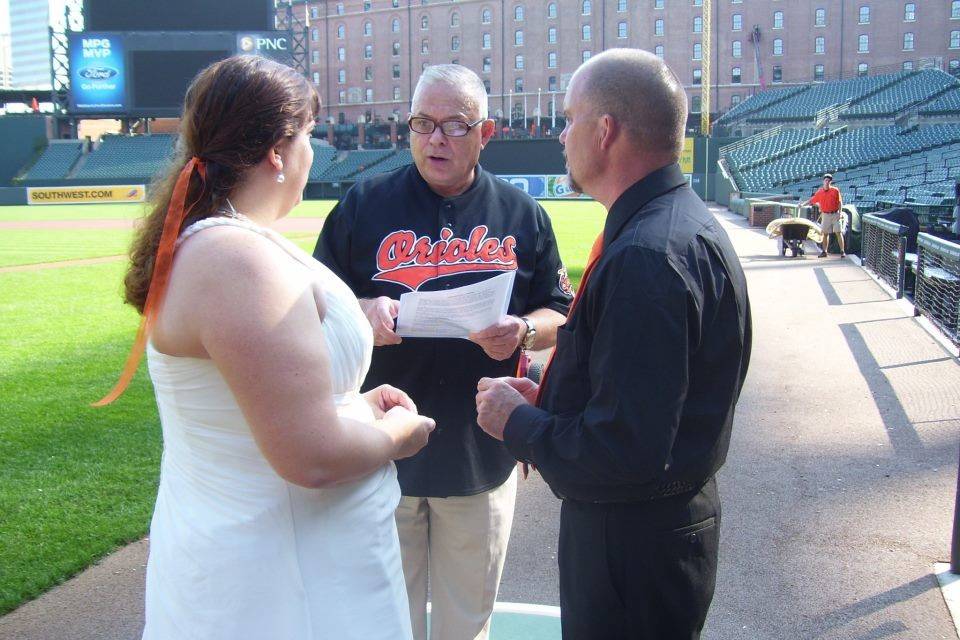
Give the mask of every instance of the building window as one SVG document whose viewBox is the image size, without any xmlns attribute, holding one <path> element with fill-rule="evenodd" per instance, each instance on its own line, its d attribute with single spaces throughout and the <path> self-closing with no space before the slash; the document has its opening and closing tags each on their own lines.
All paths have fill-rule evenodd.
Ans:
<svg viewBox="0 0 960 640">
<path fill-rule="evenodd" d="M 346 103 L 346 91 L 341 90 L 338 94 L 338 100 L 340 104 Z M 338 115 L 340 116 L 339 120 L 340 124 L 344 124 L 344 115 L 342 112 Z"/>
<path fill-rule="evenodd" d="M 340 39 L 344 39 L 345 37 L 345 25 L 341 24 L 337 26 L 337 38 Z"/>
<path fill-rule="evenodd" d="M 782 82 L 782 67 L 778 65 L 773 66 L 772 80 L 774 83 L 778 83 Z"/>
<path fill-rule="evenodd" d="M 662 60 L 663 60 L 664 56 L 664 49 L 663 45 L 656 45 L 654 51 L 655 55 Z"/>
<path fill-rule="evenodd" d="M 960 60 L 953 59 L 949 61 L 948 66 L 950 73 L 956 75 L 959 70 L 960 72 Z"/>
<path fill-rule="evenodd" d="M 365 101 L 368 103 L 373 102 L 373 89 L 368 87 L 365 91 Z"/>
<path fill-rule="evenodd" d="M 315 50 L 311 51 L 311 63 L 314 64 L 319 64 L 320 58 L 319 51 Z"/>
<path fill-rule="evenodd" d="M 591 41 L 591 25 L 582 25 L 582 41 Z"/>
<path fill-rule="evenodd" d="M 701 96 L 693 96 L 691 100 L 691 113 L 695 113 L 699 114 L 701 111 Z"/>
<path fill-rule="evenodd" d="M 548 55 L 548 65 L 547 63 L 548 68 L 557 68 L 557 56 L 556 52 L 549 52 Z"/>
<path fill-rule="evenodd" d="M 484 56 L 482 60 L 482 72 L 487 73 L 491 72 L 492 64 L 492 60 L 490 56 Z"/>
<path fill-rule="evenodd" d="M 524 85 L 522 76 L 515 79 L 515 84 L 514 88 L 516 93 L 522 93 L 524 90 Z"/>
<path fill-rule="evenodd" d="M 860 6 L 859 11 L 859 24 L 870 24 L 870 6 Z"/>
<path fill-rule="evenodd" d="M 732 31 L 742 31 L 743 21 L 742 14 L 732 14 Z"/>
<path fill-rule="evenodd" d="M 363 23 L 363 35 L 366 37 L 372 36 L 373 34 L 372 24 L 369 20 Z"/>
<path fill-rule="evenodd" d="M 426 38 L 421 41 L 421 54 L 428 54 L 429 52 L 429 42 Z"/>
<path fill-rule="evenodd" d="M 401 91 L 399 86 L 394 86 L 393 89 L 393 100 L 398 102 L 401 98 Z"/>
<path fill-rule="evenodd" d="M 703 5 L 703 0 L 693 0 L 693 6 L 702 7 Z"/>
<path fill-rule="evenodd" d="M 950 48 L 955 49 L 960 48 L 960 31 L 955 30 L 950 32 Z"/>
<path fill-rule="evenodd" d="M 485 90 L 485 92 L 489 95 L 491 91 L 491 84 L 489 79 L 485 79 L 484 78 L 483 83 Z"/>
<path fill-rule="evenodd" d="M 663 19 L 655 19 L 655 27 L 654 32 L 655 36 L 664 36 L 664 23 Z"/>
<path fill-rule="evenodd" d="M 618 0 L 617 11 L 618 13 L 622 13 L 627 11 L 628 10 L 627 5 L 627 0 Z"/>
<path fill-rule="evenodd" d="M 515 70 L 524 70 L 524 58 L 522 54 L 515 55 Z"/>
<path fill-rule="evenodd" d="M 548 4 L 547 11 L 547 18 L 557 18 L 557 5 L 554 1 Z"/>
<path fill-rule="evenodd" d="M 392 45 L 392 55 L 396 57 L 400 55 L 400 42 L 398 41 L 394 41 Z"/>
<path fill-rule="evenodd" d="M 371 0 L 364 0 L 363 5 L 363 11 L 365 12 L 370 11 L 371 7 Z"/>
<path fill-rule="evenodd" d="M 461 44 L 461 39 L 459 35 L 454 35 L 451 39 L 451 51 L 459 51 Z"/>
<path fill-rule="evenodd" d="M 427 15 L 423 15 L 422 17 L 421 15 L 421 30 L 428 30 L 429 28 L 429 18 Z"/>
<path fill-rule="evenodd" d="M 783 41 L 779 38 L 775 38 L 773 41 L 773 56 L 783 56 Z"/>
<path fill-rule="evenodd" d="M 514 9 L 514 21 L 524 21 L 524 9 L 523 5 L 517 5 Z"/>
<path fill-rule="evenodd" d="M 858 36 L 858 52 L 864 53 L 869 51 L 869 38 L 867 34 L 862 34 Z"/>
<path fill-rule="evenodd" d="M 654 8 L 657 9 L 663 9 L 664 7 L 664 0 L 654 0 Z"/>
<path fill-rule="evenodd" d="M 914 67 L 913 61 L 904 61 L 902 64 L 902 69 L 905 71 L 911 71 L 915 68 Z"/>
<path fill-rule="evenodd" d="M 492 21 L 492 11 L 488 8 L 483 8 L 481 14 L 481 24 L 490 24 Z"/>
<path fill-rule="evenodd" d="M 692 76 L 692 84 L 697 86 L 701 85 L 702 81 L 702 72 L 700 68 L 696 69 L 693 69 Z"/>
<path fill-rule="evenodd" d="M 737 58 L 742 58 L 742 43 L 738 40 L 734 40 L 732 43 L 732 57 Z"/>
<path fill-rule="evenodd" d="M 626 39 L 628 35 L 627 24 L 626 22 L 618 22 L 618 38 L 622 39 Z"/>
<path fill-rule="evenodd" d="M 904 21 L 916 21 L 916 3 L 906 3 L 904 6 Z"/>
<path fill-rule="evenodd" d="M 741 84 L 741 80 L 742 76 L 740 67 L 733 67 L 731 74 L 731 84 Z"/>
<path fill-rule="evenodd" d="M 702 44 L 698 42 L 693 44 L 693 60 L 702 60 Z"/>
<path fill-rule="evenodd" d="M 738 106 L 741 102 L 741 95 L 739 94 L 732 94 L 730 104 L 731 104 L 731 108 Z"/>
<path fill-rule="evenodd" d="M 424 71 L 430 66 L 430 65 L 429 61 L 423 61 L 421 65 L 421 70 Z"/>
<path fill-rule="evenodd" d="M 826 10 L 822 8 L 818 8 L 815 12 L 815 26 L 820 27 L 825 26 L 826 22 Z"/>
<path fill-rule="evenodd" d="M 393 64 L 392 67 L 392 77 L 395 79 L 399 79 L 401 74 L 400 64 Z"/>
<path fill-rule="evenodd" d="M 318 19 L 319 17 L 319 8 L 315 6 L 310 8 L 310 15 L 311 19 Z"/>
<path fill-rule="evenodd" d="M 583 0 L 581 8 L 582 10 L 581 15 L 591 15 L 592 11 L 592 4 L 591 0 Z"/>
<path fill-rule="evenodd" d="M 703 21 L 701 16 L 695 16 L 693 19 L 693 33 L 702 33 L 703 27 Z"/>
<path fill-rule="evenodd" d="M 905 33 L 903 37 L 903 51 L 910 51 L 914 50 L 914 33 Z"/>
<path fill-rule="evenodd" d="M 482 49 L 491 49 L 491 34 L 486 32 L 482 33 Z"/>
<path fill-rule="evenodd" d="M 373 79 L 373 71 L 372 67 L 367 66 L 364 70 L 364 77 L 365 81 L 372 81 Z"/>
<path fill-rule="evenodd" d="M 548 27 L 547 42 L 551 44 L 556 43 L 557 39 L 557 29 L 554 27 Z"/>
<path fill-rule="evenodd" d="M 951 7 L 951 19 L 960 19 L 960 0 L 952 0 Z"/>
<path fill-rule="evenodd" d="M 593 53 L 589 50 L 584 50 L 581 55 L 582 63 L 586 62 L 591 58 L 592 54 Z"/>
<path fill-rule="evenodd" d="M 460 14 L 457 12 L 452 12 L 450 19 L 450 27 L 460 27 Z"/>
<path fill-rule="evenodd" d="M 524 42 L 523 30 L 515 30 L 515 46 L 523 46 Z"/>
<path fill-rule="evenodd" d="M 399 0 L 392 0 L 392 7 L 394 8 L 398 8 L 399 6 Z"/>
<path fill-rule="evenodd" d="M 825 54 L 825 38 L 822 36 L 817 36 L 815 39 L 815 54 Z"/>
<path fill-rule="evenodd" d="M 337 51 L 337 57 L 338 61 L 345 61 L 346 58 L 345 53 L 345 48 L 343 47 L 339 47 Z"/>
<path fill-rule="evenodd" d="M 783 29 L 783 12 L 779 11 L 775 11 L 773 15 L 773 29 Z"/>
<path fill-rule="evenodd" d="M 867 77 L 869 69 L 867 63 L 858 63 L 858 77 Z"/>
<path fill-rule="evenodd" d="M 318 72 L 313 72 L 312 74 L 313 84 L 318 85 L 319 85 L 320 81 L 320 73 Z"/>
<path fill-rule="evenodd" d="M 816 64 L 814 67 L 813 80 L 817 82 L 822 82 L 824 79 L 824 64 Z"/>
<path fill-rule="evenodd" d="M 336 14 L 339 15 L 343 15 L 344 13 L 344 5 L 341 1 L 341 3 L 337 3 L 336 8 Z"/>
<path fill-rule="evenodd" d="M 370 44 L 368 44 L 364 46 L 364 59 L 372 59 L 373 55 L 373 46 Z"/>
<path fill-rule="evenodd" d="M 459 58 L 454 58 L 451 60 L 451 64 L 455 65 L 459 65 L 460 63 Z"/>
<path fill-rule="evenodd" d="M 548 81 L 548 91 L 557 91 L 557 76 L 549 76 Z"/>
<path fill-rule="evenodd" d="M 399 18 L 393 18 L 391 22 L 391 31 L 394 33 L 399 33 L 400 31 L 400 23 L 401 25 Z"/>
<path fill-rule="evenodd" d="M 316 42 L 319 40 L 319 30 L 315 28 L 311 30 L 311 41 Z"/>
</svg>

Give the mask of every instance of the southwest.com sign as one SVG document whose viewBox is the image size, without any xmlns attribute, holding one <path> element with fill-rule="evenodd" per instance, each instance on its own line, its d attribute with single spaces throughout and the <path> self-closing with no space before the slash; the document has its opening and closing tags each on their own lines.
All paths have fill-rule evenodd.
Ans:
<svg viewBox="0 0 960 640">
<path fill-rule="evenodd" d="M 35 187 L 27 189 L 27 202 L 31 205 L 77 204 L 102 203 L 120 203 L 143 202 L 145 198 L 145 185 L 109 185 L 107 186 L 85 187 Z"/>
</svg>

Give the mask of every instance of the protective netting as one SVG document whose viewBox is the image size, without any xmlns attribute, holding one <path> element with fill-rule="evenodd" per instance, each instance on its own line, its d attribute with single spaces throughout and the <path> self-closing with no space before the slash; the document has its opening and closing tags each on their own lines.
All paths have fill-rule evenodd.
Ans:
<svg viewBox="0 0 960 640">
<path fill-rule="evenodd" d="M 960 334 L 958 334 L 958 314 L 960 314 L 960 246 L 922 232 L 918 237 L 918 257 L 915 300 L 915 307 L 957 345 L 960 345 Z"/>
<path fill-rule="evenodd" d="M 872 271 L 882 280 L 897 292 L 897 297 L 902 297 L 904 289 L 905 266 L 904 262 L 905 258 L 904 253 L 906 228 L 901 225 L 868 215 L 862 218 L 862 239 L 861 258 L 864 267 Z"/>
</svg>

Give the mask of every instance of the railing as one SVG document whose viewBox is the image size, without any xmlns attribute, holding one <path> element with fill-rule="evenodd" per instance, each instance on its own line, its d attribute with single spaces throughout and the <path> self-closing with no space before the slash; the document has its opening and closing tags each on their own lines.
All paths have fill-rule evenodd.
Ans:
<svg viewBox="0 0 960 640">
<path fill-rule="evenodd" d="M 744 138 L 735 143 L 721 147 L 719 151 L 721 157 L 726 157 L 732 152 L 766 138 L 778 135 L 783 129 L 782 124 L 760 132 L 751 136 Z"/>
<path fill-rule="evenodd" d="M 946 335 L 956 346 L 960 346 L 960 292 L 960 245 L 936 237 L 926 233 L 919 233 L 918 238 L 918 249 L 915 308 Z"/>
<path fill-rule="evenodd" d="M 908 227 L 871 215 L 864 215 L 862 219 L 862 239 L 861 258 L 863 267 L 872 271 L 897 292 L 895 297 L 902 298 L 904 294 L 906 273 L 906 239 Z"/>
<path fill-rule="evenodd" d="M 838 103 L 822 109 L 815 114 L 815 128 L 821 128 L 828 123 L 837 121 L 840 115 L 850 107 L 852 100 L 848 100 L 842 103 Z"/>
</svg>

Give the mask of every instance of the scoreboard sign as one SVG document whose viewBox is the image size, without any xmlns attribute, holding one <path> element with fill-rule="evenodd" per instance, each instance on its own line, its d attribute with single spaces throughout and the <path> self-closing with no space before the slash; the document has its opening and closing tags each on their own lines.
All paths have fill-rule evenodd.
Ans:
<svg viewBox="0 0 960 640">
<path fill-rule="evenodd" d="M 114 33 L 76 33 L 70 35 L 69 44 L 70 78 L 70 107 L 72 112 L 122 112 L 126 110 L 126 87 L 124 53 L 124 44 L 122 38 Z"/>
</svg>

